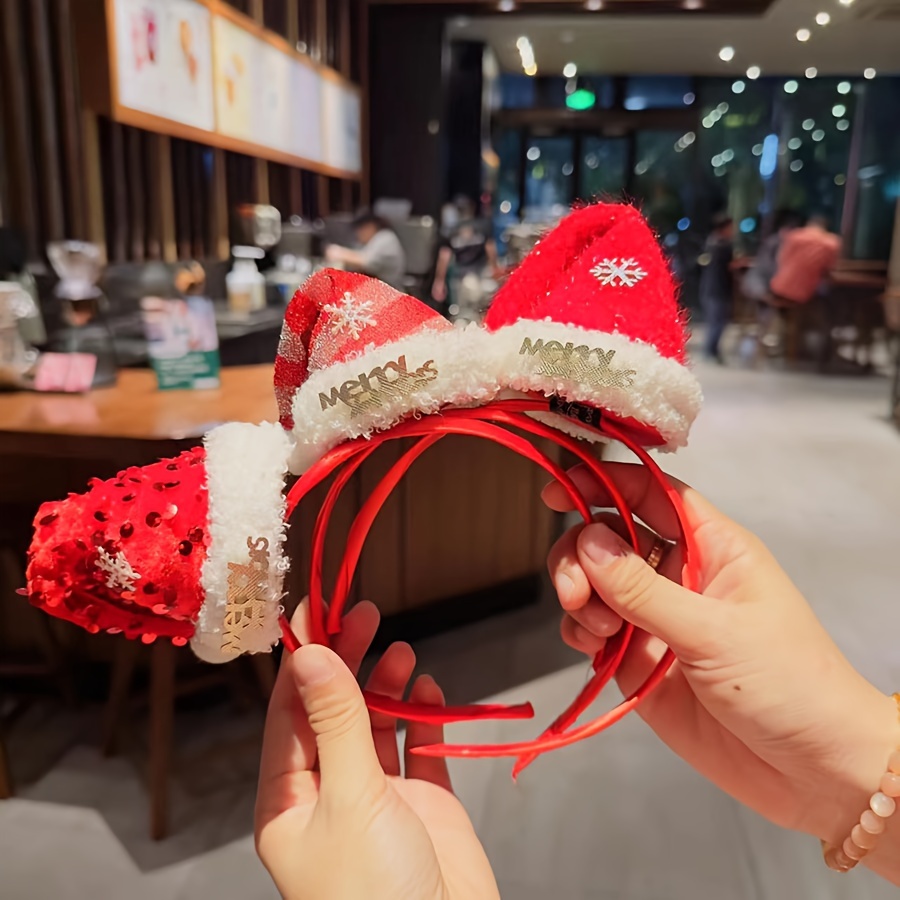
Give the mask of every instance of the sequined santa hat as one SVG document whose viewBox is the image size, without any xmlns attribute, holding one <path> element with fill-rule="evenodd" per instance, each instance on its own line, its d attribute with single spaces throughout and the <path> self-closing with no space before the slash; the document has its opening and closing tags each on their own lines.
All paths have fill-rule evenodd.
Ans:
<svg viewBox="0 0 900 900">
<path fill-rule="evenodd" d="M 365 275 L 326 269 L 315 274 L 298 290 L 287 309 L 275 366 L 275 387 L 282 425 L 293 432 L 295 445 L 290 462 L 291 471 L 299 475 L 338 443 L 387 429 L 411 414 L 431 414 L 446 406 L 488 402 L 500 388 L 485 359 L 485 334 L 476 326 L 460 329 L 418 300 Z"/>
<path fill-rule="evenodd" d="M 699 384 L 687 365 L 685 316 L 678 304 L 676 284 L 656 238 L 638 210 L 630 205 L 597 203 L 572 212 L 524 259 L 495 297 L 485 319 L 492 368 L 500 374 L 504 386 L 520 392 L 539 392 L 612 413 L 644 443 L 672 450 L 684 445 L 703 398 Z M 546 421 L 584 438 L 592 435 L 560 417 L 545 417 Z"/>
<path fill-rule="evenodd" d="M 230 423 L 207 433 L 203 446 L 144 467 L 130 467 L 109 480 L 94 479 L 86 493 L 43 504 L 36 515 L 27 571 L 27 593 L 33 605 L 94 632 L 121 633 L 148 643 L 163 637 L 180 646 L 190 641 L 197 656 L 210 662 L 224 662 L 244 652 L 266 652 L 280 639 L 278 619 L 286 561 L 283 551 L 285 536 L 283 485 L 291 443 L 279 425 Z"/>
</svg>

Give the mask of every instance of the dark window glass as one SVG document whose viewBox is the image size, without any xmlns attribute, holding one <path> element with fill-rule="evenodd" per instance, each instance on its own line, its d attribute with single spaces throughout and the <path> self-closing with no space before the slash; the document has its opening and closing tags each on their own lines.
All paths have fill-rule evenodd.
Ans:
<svg viewBox="0 0 900 900">
<path fill-rule="evenodd" d="M 857 258 L 885 260 L 889 258 L 896 206 L 900 193 L 900 132 L 897 128 L 897 111 L 900 107 L 900 80 L 893 78 L 880 78 L 859 83 L 858 90 L 865 90 L 863 122 L 863 140 L 859 172 L 859 197 L 853 237 L 848 254 Z"/>
<path fill-rule="evenodd" d="M 679 108 L 692 105 L 694 101 L 693 78 L 687 77 L 631 76 L 626 81 L 624 103 L 625 109 L 634 110 L 670 108 Z"/>
<path fill-rule="evenodd" d="M 495 149 L 499 158 L 499 168 L 496 194 L 495 217 L 497 225 L 501 228 L 518 220 L 520 205 L 519 189 L 521 150 L 521 133 L 514 130 L 506 130 L 499 133 L 495 143 Z"/>
<path fill-rule="evenodd" d="M 574 196 L 574 140 L 570 135 L 561 137 L 529 138 L 527 142 L 526 155 L 525 204 L 523 219 L 527 221 L 545 221 L 557 218 L 565 213 Z"/>
<path fill-rule="evenodd" d="M 621 199 L 626 189 L 628 181 L 627 171 L 628 161 L 628 140 L 624 138 L 603 138 L 587 135 L 582 141 L 579 193 L 578 197 L 585 200 L 606 199 Z"/>
<path fill-rule="evenodd" d="M 535 99 L 535 79 L 527 76 L 508 73 L 502 73 L 500 77 L 501 104 L 504 109 L 528 109 L 533 108 L 537 105 Z"/>
</svg>

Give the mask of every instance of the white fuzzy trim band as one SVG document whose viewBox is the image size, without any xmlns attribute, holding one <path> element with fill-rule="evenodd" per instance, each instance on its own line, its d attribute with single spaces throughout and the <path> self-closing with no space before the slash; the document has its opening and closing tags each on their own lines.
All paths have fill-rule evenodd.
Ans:
<svg viewBox="0 0 900 900">
<path fill-rule="evenodd" d="M 291 442 L 286 432 L 277 424 L 230 423 L 215 429 L 205 436 L 209 505 L 209 529 L 210 544 L 201 576 L 205 597 L 199 613 L 192 647 L 197 656 L 208 662 L 225 662 L 244 652 L 268 652 L 279 639 L 278 621 L 284 574 L 288 564 L 282 546 L 286 538 L 283 488 Z M 234 566 L 248 566 L 250 572 L 260 576 L 265 585 L 264 602 L 242 609 L 238 618 L 248 615 L 250 626 L 239 630 L 231 625 L 235 622 L 235 610 L 228 608 L 229 576 L 235 573 Z"/>
<path fill-rule="evenodd" d="M 667 443 L 664 449 L 673 450 L 686 444 L 690 428 L 700 409 L 703 398 L 699 383 L 686 365 L 660 355 L 654 347 L 619 334 L 591 331 L 553 321 L 521 320 L 490 334 L 488 351 L 493 371 L 500 372 L 505 387 L 524 392 L 540 392 L 548 396 L 554 395 L 610 411 L 623 418 L 633 418 L 656 429 Z M 586 434 L 576 427 L 561 429 L 582 437 Z"/>
<path fill-rule="evenodd" d="M 425 330 L 397 342 L 369 348 L 353 359 L 313 373 L 297 392 L 293 405 L 295 446 L 290 461 L 291 472 L 300 474 L 335 446 L 349 439 L 388 429 L 412 412 L 431 414 L 448 405 L 481 405 L 493 399 L 501 389 L 497 367 L 488 356 L 489 336 L 477 325 L 439 331 Z"/>
</svg>

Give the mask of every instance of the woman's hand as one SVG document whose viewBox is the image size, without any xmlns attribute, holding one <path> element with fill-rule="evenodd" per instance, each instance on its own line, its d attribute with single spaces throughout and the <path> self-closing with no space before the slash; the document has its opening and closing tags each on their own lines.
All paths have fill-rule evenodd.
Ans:
<svg viewBox="0 0 900 900">
<path fill-rule="evenodd" d="M 268 709 L 257 801 L 255 830 L 257 851 L 283 896 L 289 900 L 476 900 L 500 897 L 490 866 L 463 807 L 453 795 L 445 761 L 410 755 L 409 748 L 442 740 L 441 727 L 410 722 L 406 733 L 405 778 L 401 774 L 395 720 L 368 712 L 354 677 L 377 629 L 379 617 L 373 604 L 363 603 L 351 610 L 335 643 L 336 652 L 310 643 L 284 659 Z M 373 670 L 367 689 L 398 699 L 402 697 L 415 665 L 415 655 L 407 644 L 392 644 Z M 443 704 L 442 692 L 429 676 L 418 677 L 409 698 L 420 703 Z M 302 643 L 308 641 L 308 607 L 303 603 L 291 623 Z"/>
<path fill-rule="evenodd" d="M 439 303 L 443 303 L 447 297 L 447 285 L 445 280 L 436 278 L 433 283 L 431 291 L 432 298 Z"/>
<path fill-rule="evenodd" d="M 681 537 L 674 511 L 646 468 L 610 463 L 609 470 L 636 515 L 654 529 L 640 527 L 641 555 L 636 555 L 619 535 L 625 533 L 617 515 L 602 515 L 597 524 L 570 530 L 553 548 L 548 565 L 566 615 L 562 628 L 565 641 L 593 655 L 626 618 L 640 628 L 619 672 L 619 685 L 627 696 L 646 678 L 668 643 L 678 660 L 661 686 L 639 708 L 641 716 L 676 753 L 728 793 L 776 823 L 834 841 L 843 840 L 877 788 L 891 752 L 900 742 L 896 704 L 864 680 L 846 661 L 790 579 L 758 539 L 725 517 L 689 487 L 671 480 L 682 497 L 699 548 L 701 577 L 697 594 L 680 587 L 683 553 L 679 543 L 668 549 L 656 574 L 644 560 L 658 535 L 673 542 Z M 572 475 L 593 506 L 609 505 L 609 499 L 586 472 L 576 468 Z M 545 490 L 544 499 L 556 511 L 571 508 L 563 492 L 555 483 Z"/>
</svg>

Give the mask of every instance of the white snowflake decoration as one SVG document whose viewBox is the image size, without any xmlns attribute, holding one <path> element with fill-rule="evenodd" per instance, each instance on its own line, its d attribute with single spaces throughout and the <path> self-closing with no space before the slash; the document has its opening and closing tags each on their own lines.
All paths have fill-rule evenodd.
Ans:
<svg viewBox="0 0 900 900">
<path fill-rule="evenodd" d="M 361 332 L 366 326 L 374 326 L 378 322 L 372 317 L 373 305 L 371 301 L 355 299 L 350 292 L 345 292 L 339 303 L 333 303 L 325 304 L 321 309 L 333 317 L 331 328 L 333 334 L 349 333 L 353 339 L 358 339 Z"/>
<path fill-rule="evenodd" d="M 648 275 L 641 267 L 635 258 L 608 258 L 601 261 L 590 271 L 604 286 L 623 287 L 632 287 Z"/>
<path fill-rule="evenodd" d="M 120 591 L 134 591 L 135 583 L 142 577 L 135 571 L 123 553 L 119 551 L 114 555 L 110 554 L 106 549 L 101 547 L 98 551 L 98 558 L 96 564 L 97 569 L 106 576 L 106 587 Z"/>
</svg>

